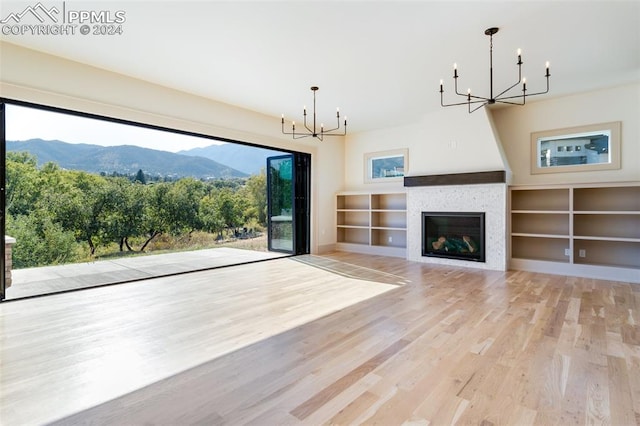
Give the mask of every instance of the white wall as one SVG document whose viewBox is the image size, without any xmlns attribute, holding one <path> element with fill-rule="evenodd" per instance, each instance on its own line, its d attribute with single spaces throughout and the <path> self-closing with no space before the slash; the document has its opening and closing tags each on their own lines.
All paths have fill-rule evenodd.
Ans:
<svg viewBox="0 0 640 426">
<path fill-rule="evenodd" d="M 272 117 L 146 82 L 129 77 L 20 47 L 9 43 L 0 42 L 0 96 L 8 99 L 24 101 L 187 131 L 246 142 L 271 147 L 306 152 L 312 154 L 312 179 L 311 246 L 314 253 L 335 243 L 334 193 L 341 189 L 344 174 L 342 157 L 343 153 L 343 140 L 332 138 L 321 143 L 314 140 L 293 141 L 280 133 L 280 117 Z"/>
<path fill-rule="evenodd" d="M 533 102 L 524 107 L 514 107 L 492 110 L 493 120 L 512 170 L 512 184 L 590 183 L 595 182 L 640 181 L 640 83 L 570 96 Z M 532 175 L 530 168 L 530 134 L 534 132 L 608 122 L 622 121 L 621 142 L 621 168 L 617 170 L 607 170 L 587 172 L 575 172 Z"/>
<path fill-rule="evenodd" d="M 485 110 L 469 114 L 464 107 L 452 107 L 442 109 L 424 116 L 420 122 L 412 125 L 384 129 L 351 135 L 347 135 L 345 146 L 345 190 L 398 189 L 403 187 L 403 181 L 377 184 L 368 184 L 364 182 L 364 153 L 390 150 L 407 147 L 409 160 L 407 175 L 411 176 L 501 170 L 509 170 L 504 160 L 490 121 Z"/>
</svg>

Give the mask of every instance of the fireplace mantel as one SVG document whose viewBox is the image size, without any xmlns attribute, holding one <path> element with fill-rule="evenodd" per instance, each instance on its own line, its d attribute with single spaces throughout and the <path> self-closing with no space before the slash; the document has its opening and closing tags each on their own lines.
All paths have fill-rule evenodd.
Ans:
<svg viewBox="0 0 640 426">
<path fill-rule="evenodd" d="M 485 172 L 474 172 L 468 173 L 446 174 L 415 176 L 410 176 L 404 177 L 404 187 L 429 186 L 456 185 L 488 184 L 495 183 L 506 183 L 506 175 L 505 171 L 489 171 Z"/>
</svg>

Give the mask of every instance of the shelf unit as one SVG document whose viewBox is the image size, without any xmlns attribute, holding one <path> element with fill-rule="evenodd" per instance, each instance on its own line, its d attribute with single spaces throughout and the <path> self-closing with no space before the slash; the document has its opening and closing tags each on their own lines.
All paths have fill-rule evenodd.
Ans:
<svg viewBox="0 0 640 426">
<path fill-rule="evenodd" d="M 551 186 L 510 186 L 510 268 L 517 269 L 616 280 L 640 283 L 640 182 L 629 183 Z"/>
<path fill-rule="evenodd" d="M 339 250 L 399 257 L 406 257 L 407 230 L 407 210 L 406 193 L 402 192 L 341 192 L 336 195 L 337 233 L 337 249 Z"/>
</svg>

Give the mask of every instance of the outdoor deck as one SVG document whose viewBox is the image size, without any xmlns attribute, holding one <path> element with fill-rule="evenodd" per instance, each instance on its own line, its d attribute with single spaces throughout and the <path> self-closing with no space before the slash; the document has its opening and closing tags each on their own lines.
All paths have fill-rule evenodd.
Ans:
<svg viewBox="0 0 640 426">
<path fill-rule="evenodd" d="M 77 289 L 145 279 L 258 261 L 286 256 L 285 254 L 273 252 L 256 251 L 234 248 L 223 247 L 219 248 L 121 258 L 116 259 L 65 265 L 18 269 L 12 271 L 13 283 L 6 291 L 6 299 L 8 300 Z"/>
</svg>

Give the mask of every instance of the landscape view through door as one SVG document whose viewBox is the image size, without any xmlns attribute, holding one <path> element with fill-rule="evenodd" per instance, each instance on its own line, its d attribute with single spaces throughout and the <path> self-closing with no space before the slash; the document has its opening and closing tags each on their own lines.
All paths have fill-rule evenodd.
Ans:
<svg viewBox="0 0 640 426">
<path fill-rule="evenodd" d="M 309 252 L 309 154 L 279 151 L 230 140 L 8 100 L 1 100 L 2 206 L 2 226 L 5 237 L 2 256 L 2 278 L 0 285 L 2 299 L 11 299 L 188 272 Z"/>
</svg>

